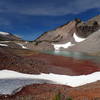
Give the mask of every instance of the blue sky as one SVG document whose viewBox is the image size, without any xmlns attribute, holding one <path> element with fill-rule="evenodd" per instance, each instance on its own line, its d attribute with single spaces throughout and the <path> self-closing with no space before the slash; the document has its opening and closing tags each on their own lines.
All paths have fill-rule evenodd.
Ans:
<svg viewBox="0 0 100 100">
<path fill-rule="evenodd" d="M 100 14 L 100 0 L 0 0 L 0 31 L 4 31 L 13 33 L 22 37 L 23 39 L 28 40 L 32 40 L 34 39 L 44 32 L 49 30 L 54 29 L 59 26 L 64 24 L 68 21 L 72 20 L 76 18 L 81 18 L 82 20 L 86 20 L 90 18 L 99 14 Z"/>
</svg>

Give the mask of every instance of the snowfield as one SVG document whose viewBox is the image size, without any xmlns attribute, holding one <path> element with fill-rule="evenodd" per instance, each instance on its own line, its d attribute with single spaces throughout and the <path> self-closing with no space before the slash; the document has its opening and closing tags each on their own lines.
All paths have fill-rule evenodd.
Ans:
<svg viewBox="0 0 100 100">
<path fill-rule="evenodd" d="M 75 45 L 70 42 L 67 43 L 63 44 L 52 44 L 54 47 L 55 51 L 59 51 L 61 47 L 64 48 L 70 48 L 68 47 Z"/>
<path fill-rule="evenodd" d="M 54 47 L 55 51 L 60 51 L 60 48 L 68 48 L 75 45 L 75 44 L 70 43 L 72 42 L 68 42 L 64 44 L 52 44 Z M 81 38 L 76 35 L 76 32 L 75 34 L 74 32 L 73 37 L 76 43 L 81 42 L 87 39 L 85 38 Z"/>
<path fill-rule="evenodd" d="M 9 33 L 5 32 L 0 32 L 1 35 L 9 35 Z"/>
<path fill-rule="evenodd" d="M 73 38 L 74 38 L 76 42 L 81 42 L 85 40 L 87 38 L 81 38 L 76 35 L 76 33 L 73 34 Z"/>
<path fill-rule="evenodd" d="M 6 44 L 1 44 L 0 42 L 0 46 L 9 46 Z"/>
<path fill-rule="evenodd" d="M 22 44 L 20 43 L 16 43 L 24 49 L 27 49 L 27 47 L 26 47 Z"/>
<path fill-rule="evenodd" d="M 45 83 L 52 84 L 58 84 L 65 85 L 73 87 L 76 87 L 84 85 L 88 83 L 96 82 L 96 81 L 100 80 L 100 72 L 96 72 L 88 75 L 72 76 L 66 75 L 53 74 L 53 73 L 48 74 L 44 74 L 44 73 L 32 75 L 33 74 L 26 74 L 13 71 L 9 70 L 1 70 L 0 73 L 0 94 L 7 95 L 7 94 L 10 95 L 15 93 L 21 90 L 24 86 L 34 84 L 41 84 Z"/>
</svg>

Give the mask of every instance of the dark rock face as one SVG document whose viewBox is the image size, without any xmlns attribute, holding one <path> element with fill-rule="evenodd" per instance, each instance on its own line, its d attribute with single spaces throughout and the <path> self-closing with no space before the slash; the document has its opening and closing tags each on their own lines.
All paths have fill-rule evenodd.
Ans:
<svg viewBox="0 0 100 100">
<path fill-rule="evenodd" d="M 100 29 L 100 15 L 98 16 L 97 16 L 91 19 L 86 22 L 82 22 L 77 25 L 77 35 L 84 38 L 88 37 L 90 35 Z"/>
</svg>

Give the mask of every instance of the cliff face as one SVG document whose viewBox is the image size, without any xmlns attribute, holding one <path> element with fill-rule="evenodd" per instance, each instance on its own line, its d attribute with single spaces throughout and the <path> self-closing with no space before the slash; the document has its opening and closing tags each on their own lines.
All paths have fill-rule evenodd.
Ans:
<svg viewBox="0 0 100 100">
<path fill-rule="evenodd" d="M 82 22 L 77 25 L 77 34 L 78 36 L 82 36 L 84 38 L 88 37 L 90 35 L 100 29 L 100 15 L 99 15 L 95 17 L 94 16 L 91 20 L 90 18 L 87 22 Z"/>
</svg>

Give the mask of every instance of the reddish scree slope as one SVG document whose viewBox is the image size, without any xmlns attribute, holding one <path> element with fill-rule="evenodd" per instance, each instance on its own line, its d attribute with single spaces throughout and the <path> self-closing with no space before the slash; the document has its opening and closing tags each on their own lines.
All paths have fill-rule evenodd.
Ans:
<svg viewBox="0 0 100 100">
<path fill-rule="evenodd" d="M 27 73 L 32 73 L 34 74 L 43 72 L 41 73 L 55 73 L 60 74 L 75 75 L 88 74 L 93 72 L 98 71 L 100 70 L 100 67 L 98 66 L 94 63 L 90 61 L 84 60 L 79 60 L 67 57 L 59 56 L 50 55 L 46 54 L 41 54 L 37 53 L 30 56 L 18 56 L 9 54 L 5 54 L 1 53 L 0 54 L 1 55 L 3 56 L 0 56 L 0 70 L 6 69 L 13 70 L 20 72 Z"/>
<path fill-rule="evenodd" d="M 97 64 L 92 62 L 88 60 L 80 60 L 69 57 L 59 56 L 50 55 L 46 54 L 38 54 L 33 57 L 32 55 L 33 58 L 41 59 L 47 62 L 48 62 L 49 65 L 57 66 L 63 68 L 71 70 L 73 73 L 74 74 L 78 75 L 85 74 L 89 74 L 96 71 L 100 71 L 100 68 L 98 64 L 97 66 Z"/>
<path fill-rule="evenodd" d="M 19 72 L 28 73 L 32 73 L 34 74 L 43 72 L 45 73 L 49 73 L 49 72 L 61 74 L 73 75 L 88 74 L 96 71 L 100 71 L 99 65 L 96 64 L 90 61 L 84 60 L 79 60 L 68 57 L 58 56 L 51 55 L 45 54 L 35 53 L 30 56 L 25 56 L 27 55 L 22 56 L 15 54 L 12 51 L 12 55 L 11 53 L 2 51 L 1 53 L 0 51 L 0 69 L 5 69 L 14 70 Z M 76 88 L 72 88 L 67 86 L 57 85 L 48 84 L 44 84 L 38 85 L 40 84 L 27 86 L 24 88 L 18 93 L 12 96 L 6 96 L 8 97 L 2 96 L 0 96 L 0 100 L 55 100 L 56 97 L 59 96 L 60 100 L 65 100 L 69 97 L 75 98 L 73 99 L 76 100 L 85 100 L 84 98 L 86 98 L 86 100 L 93 100 L 93 99 L 95 100 L 95 98 L 99 100 L 98 98 L 100 97 L 100 82 L 96 82 L 95 84 L 93 83 Z"/>
</svg>

